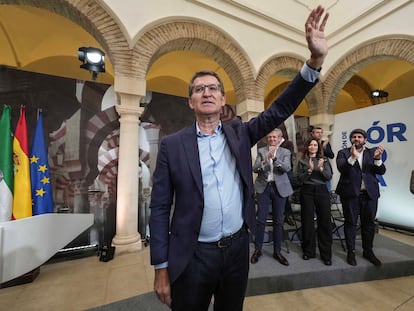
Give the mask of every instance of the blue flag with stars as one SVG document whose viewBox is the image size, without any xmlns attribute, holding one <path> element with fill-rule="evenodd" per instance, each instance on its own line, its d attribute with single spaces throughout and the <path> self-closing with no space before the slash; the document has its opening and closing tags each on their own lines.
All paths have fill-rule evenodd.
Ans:
<svg viewBox="0 0 414 311">
<path fill-rule="evenodd" d="M 30 155 L 30 174 L 32 194 L 32 199 L 33 203 L 32 208 L 32 214 L 36 215 L 54 212 L 54 207 L 50 174 L 50 171 L 44 137 L 42 112 L 40 110 L 33 138 Z"/>
</svg>

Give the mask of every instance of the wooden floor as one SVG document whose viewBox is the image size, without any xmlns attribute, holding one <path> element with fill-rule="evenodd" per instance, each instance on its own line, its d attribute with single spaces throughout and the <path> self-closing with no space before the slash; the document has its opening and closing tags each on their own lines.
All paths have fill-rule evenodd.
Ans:
<svg viewBox="0 0 414 311">
<path fill-rule="evenodd" d="M 44 265 L 41 268 L 39 276 L 31 283 L 13 287 L 0 289 L 0 310 L 72 310 L 83 310 L 102 305 L 152 291 L 154 270 L 149 263 L 149 249 L 145 248 L 142 252 L 118 256 L 108 262 L 100 262 L 98 257 L 92 257 Z M 414 275 L 400 278 L 348 284 L 287 292 L 267 295 L 246 297 L 244 311 L 305 310 L 395 310 L 403 311 L 414 310 Z M 380 233 L 386 236 L 414 246 L 414 236 L 400 233 L 390 230 L 380 229 Z"/>
</svg>

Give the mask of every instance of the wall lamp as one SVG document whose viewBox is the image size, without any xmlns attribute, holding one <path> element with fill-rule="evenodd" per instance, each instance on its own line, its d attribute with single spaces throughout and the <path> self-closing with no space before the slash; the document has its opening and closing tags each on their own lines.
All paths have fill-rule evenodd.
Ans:
<svg viewBox="0 0 414 311">
<path fill-rule="evenodd" d="M 92 80 L 96 80 L 98 72 L 105 72 L 105 62 L 104 58 L 105 54 L 104 52 L 97 48 L 91 47 L 80 47 L 78 50 L 78 58 L 82 63 L 79 67 L 88 70 L 92 73 Z"/>
</svg>

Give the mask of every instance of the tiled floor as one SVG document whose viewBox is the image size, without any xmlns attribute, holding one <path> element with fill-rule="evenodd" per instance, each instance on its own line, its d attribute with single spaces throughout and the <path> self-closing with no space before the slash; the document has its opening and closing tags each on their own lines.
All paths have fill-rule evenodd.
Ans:
<svg viewBox="0 0 414 311">
<path fill-rule="evenodd" d="M 91 257 L 41 266 L 40 275 L 32 283 L 8 288 L 0 289 L 0 310 L 82 310 L 105 304 L 151 291 L 153 286 L 153 269 L 149 263 L 149 249 L 145 248 L 142 252 L 118 256 L 108 262 L 100 262 L 97 257 Z M 244 310 L 248 311 L 301 310 L 394 310 L 404 311 L 414 310 L 414 276 L 408 276 L 399 278 L 341 285 L 250 297 L 246 297 Z M 389 237 L 414 246 L 414 236 L 381 229 L 379 233 Z"/>
</svg>

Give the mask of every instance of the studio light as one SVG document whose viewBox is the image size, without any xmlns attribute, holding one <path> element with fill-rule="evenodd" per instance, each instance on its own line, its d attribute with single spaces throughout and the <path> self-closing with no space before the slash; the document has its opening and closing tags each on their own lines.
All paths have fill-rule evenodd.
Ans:
<svg viewBox="0 0 414 311">
<path fill-rule="evenodd" d="M 373 90 L 371 93 L 371 97 L 374 98 L 387 98 L 388 96 L 388 92 L 385 92 L 387 91 L 376 89 L 378 90 Z"/>
<path fill-rule="evenodd" d="M 82 63 L 79 67 L 88 70 L 92 73 L 92 80 L 96 80 L 98 72 L 105 72 L 105 62 L 104 58 L 105 54 L 104 52 L 97 48 L 91 47 L 80 47 L 78 50 L 78 58 Z"/>
</svg>

